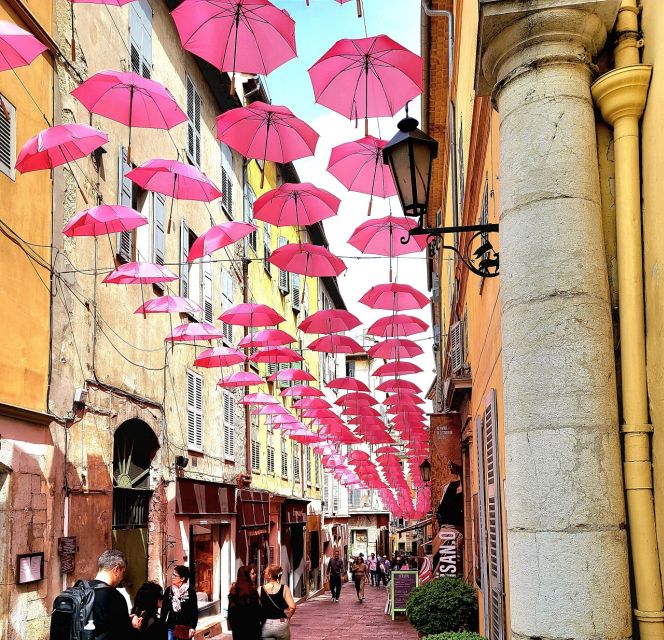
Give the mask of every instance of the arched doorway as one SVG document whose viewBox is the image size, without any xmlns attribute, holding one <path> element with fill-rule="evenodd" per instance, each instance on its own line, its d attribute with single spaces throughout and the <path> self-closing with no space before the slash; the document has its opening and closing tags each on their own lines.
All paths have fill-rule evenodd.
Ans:
<svg viewBox="0 0 664 640">
<path fill-rule="evenodd" d="M 147 580 L 148 554 L 148 530 L 149 506 L 153 491 L 150 466 L 159 448 L 159 442 L 154 432 L 146 423 L 138 419 L 132 419 L 121 424 L 116 431 L 114 437 L 113 480 L 113 517 L 112 530 L 114 547 L 123 551 L 128 559 L 128 567 L 123 585 L 132 597 L 140 586 Z"/>
</svg>

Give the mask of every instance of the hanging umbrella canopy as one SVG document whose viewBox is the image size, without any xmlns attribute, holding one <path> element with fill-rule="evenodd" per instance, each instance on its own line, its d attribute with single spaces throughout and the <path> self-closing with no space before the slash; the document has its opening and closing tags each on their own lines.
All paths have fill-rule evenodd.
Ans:
<svg viewBox="0 0 664 640">
<path fill-rule="evenodd" d="M 388 216 L 380 218 L 369 219 L 359 225 L 353 232 L 347 242 L 364 254 L 394 257 L 417 252 L 424 250 L 427 245 L 427 237 L 423 235 L 409 237 L 409 231 L 417 226 L 417 222 L 412 218 Z"/>
<path fill-rule="evenodd" d="M 364 349 L 353 339 L 348 336 L 340 335 L 326 335 L 315 340 L 308 345 L 309 350 L 334 354 L 354 354 L 365 353 Z"/>
<path fill-rule="evenodd" d="M 310 183 L 284 183 L 283 185 L 264 194 L 257 199 L 254 204 L 254 218 L 264 221 L 279 227 L 288 226 L 303 226 L 312 225 L 323 220 L 337 215 L 341 200 L 328 191 L 316 187 Z"/>
<path fill-rule="evenodd" d="M 178 276 L 162 265 L 152 263 L 130 262 L 121 265 L 116 269 L 105 277 L 102 282 L 108 284 L 149 284 L 170 282 L 178 279 Z"/>
<path fill-rule="evenodd" d="M 183 48 L 208 62 L 221 71 L 232 73 L 238 72 L 255 75 L 266 75 L 289 60 L 296 56 L 295 23 L 287 12 L 276 7 L 267 0 L 185 0 L 171 14 L 175 22 Z"/>
<path fill-rule="evenodd" d="M 425 331 L 430 327 L 426 322 L 414 316 L 405 314 L 394 314 L 382 318 L 373 323 L 366 331 L 367 334 L 386 338 L 394 338 L 414 335 Z"/>
<path fill-rule="evenodd" d="M 223 388 L 231 388 L 255 386 L 259 386 L 264 382 L 262 378 L 253 372 L 240 371 L 232 374 L 226 378 L 220 379 L 216 386 Z"/>
<path fill-rule="evenodd" d="M 112 6 L 116 6 L 120 7 L 130 3 L 135 0 L 71 0 L 69 1 L 75 4 L 77 3 L 84 4 L 94 4 Z"/>
<path fill-rule="evenodd" d="M 101 205 L 78 212 L 73 215 L 63 229 L 63 234 L 69 237 L 80 236 L 97 236 L 105 234 L 130 231 L 144 225 L 148 224 L 148 220 L 140 213 L 132 208 L 120 205 Z"/>
<path fill-rule="evenodd" d="M 389 362 L 377 368 L 371 376 L 382 377 L 398 375 L 407 375 L 422 372 L 422 368 L 412 362 L 401 361 L 400 360 Z"/>
<path fill-rule="evenodd" d="M 249 334 L 243 337 L 238 343 L 238 347 L 243 348 L 256 348 L 282 346 L 294 343 L 298 340 L 283 330 L 277 329 L 264 329 Z"/>
<path fill-rule="evenodd" d="M 308 397 L 303 397 L 299 400 L 293 403 L 293 408 L 317 408 L 315 409 L 329 408 L 331 407 L 330 403 L 326 400 L 320 397 L 314 397 L 310 396 Z"/>
<path fill-rule="evenodd" d="M 178 296 L 166 295 L 148 300 L 144 303 L 134 312 L 135 314 L 162 313 L 181 313 L 192 314 L 201 313 L 203 310 L 201 306 L 195 302 L 187 298 Z"/>
<path fill-rule="evenodd" d="M 302 417 L 305 419 L 326 419 L 333 418 L 337 415 L 333 411 L 328 408 L 306 408 L 302 409 Z M 315 400 L 320 400 L 316 398 Z M 295 403 L 293 406 L 295 407 Z"/>
<path fill-rule="evenodd" d="M 258 392 L 254 393 L 250 393 L 245 395 L 240 403 L 247 405 L 253 405 L 262 406 L 270 404 L 279 404 L 279 401 L 273 396 L 269 394 L 262 392 Z"/>
<path fill-rule="evenodd" d="M 333 389 L 339 389 L 357 391 L 369 392 L 370 390 L 366 384 L 354 377 L 339 377 L 341 378 L 336 378 L 327 383 L 326 387 Z"/>
<path fill-rule="evenodd" d="M 324 395 L 322 391 L 318 388 L 307 385 L 294 385 L 283 390 L 279 393 L 283 397 L 300 397 L 315 396 L 320 397 Z"/>
<path fill-rule="evenodd" d="M 125 175 L 144 190 L 156 192 L 175 199 L 195 201 L 210 202 L 222 196 L 222 194 L 209 178 L 195 166 L 174 160 L 157 159 L 150 160 L 129 172 Z"/>
<path fill-rule="evenodd" d="M 303 360 L 303 357 L 297 352 L 290 348 L 282 346 L 275 346 L 260 349 L 250 356 L 250 361 L 258 363 L 270 363 L 274 364 L 298 362 Z"/>
<path fill-rule="evenodd" d="M 332 277 L 340 275 L 347 268 L 344 262 L 323 246 L 306 243 L 291 243 L 278 248 L 270 255 L 269 262 L 283 271 L 314 277 Z"/>
<path fill-rule="evenodd" d="M 212 227 L 195 240 L 188 253 L 188 261 L 192 262 L 197 259 L 210 254 L 218 250 L 228 246 L 244 238 L 257 230 L 256 226 L 248 222 L 228 221 Z"/>
<path fill-rule="evenodd" d="M 284 317 L 271 307 L 265 304 L 243 303 L 234 306 L 222 313 L 219 319 L 227 324 L 238 325 L 248 327 L 265 327 L 278 324 L 284 321 Z"/>
<path fill-rule="evenodd" d="M 35 36 L 11 22 L 7 21 L 0 21 L 0 72 L 25 66 L 31 64 L 33 60 L 47 49 Z"/>
<path fill-rule="evenodd" d="M 390 405 L 409 404 L 414 404 L 416 405 L 425 403 L 425 400 L 421 399 L 418 395 L 410 393 L 400 392 L 387 396 L 382 404 L 386 405 L 386 406 Z"/>
<path fill-rule="evenodd" d="M 423 390 L 413 382 L 396 378 L 395 378 L 384 381 L 376 387 L 376 391 L 389 392 L 394 392 L 400 390 L 409 390 L 420 394 Z"/>
<path fill-rule="evenodd" d="M 397 455 L 401 453 L 398 449 L 392 446 L 383 446 L 385 447 L 380 447 L 376 449 L 376 453 L 384 455 L 389 454 L 393 454 Z"/>
<path fill-rule="evenodd" d="M 301 322 L 297 327 L 302 331 L 306 333 L 319 334 L 329 334 L 351 330 L 361 325 L 361 321 L 351 313 L 346 310 L 340 309 L 330 309 L 328 310 L 321 310 L 316 312 Z"/>
<path fill-rule="evenodd" d="M 237 349 L 229 347 L 214 347 L 206 350 L 200 353 L 196 358 L 194 362 L 194 366 L 206 368 L 218 368 L 236 365 L 245 362 L 247 358 L 244 353 Z"/>
<path fill-rule="evenodd" d="M 422 93 L 423 64 L 422 58 L 384 35 L 358 39 L 340 39 L 309 69 L 316 101 L 351 120 L 367 119 L 371 117 L 393 116 L 409 101 Z M 369 127 L 365 124 L 365 136 Z"/>
<path fill-rule="evenodd" d="M 211 324 L 206 322 L 193 322 L 191 323 L 185 323 L 175 328 L 165 339 L 165 341 L 173 342 L 202 341 L 210 341 L 214 339 L 222 339 L 224 335 L 222 331 L 218 329 Z"/>
<path fill-rule="evenodd" d="M 375 405 L 379 404 L 379 401 L 369 394 L 361 392 L 351 392 L 339 397 L 335 402 L 335 404 L 340 406 L 356 402 L 363 402 L 367 403 L 371 405 Z"/>
<path fill-rule="evenodd" d="M 365 403 L 354 403 L 345 405 L 341 413 L 342 416 L 351 416 L 374 417 L 380 417 L 380 412 L 372 407 Z"/>
<path fill-rule="evenodd" d="M 373 309 L 382 309 L 394 311 L 399 311 L 422 308 L 431 302 L 426 296 L 411 286 L 406 284 L 392 283 L 374 285 L 369 291 L 362 296 L 360 302 Z"/>
<path fill-rule="evenodd" d="M 381 358 L 387 360 L 392 360 L 402 358 L 410 358 L 415 357 L 424 353 L 422 348 L 414 341 L 403 338 L 389 338 L 372 346 L 368 351 L 369 356 L 375 358 Z"/>
<path fill-rule="evenodd" d="M 402 402 L 397 404 L 388 406 L 385 412 L 388 414 L 404 416 L 409 415 L 414 415 L 416 414 L 422 416 L 424 415 L 424 409 L 414 404 L 404 403 Z"/>
<path fill-rule="evenodd" d="M 285 413 L 272 415 L 268 418 L 270 423 L 274 426 L 281 426 L 287 424 L 292 424 L 299 423 L 299 420 L 294 416 L 288 412 Z"/>
<path fill-rule="evenodd" d="M 83 124 L 72 123 L 59 125 L 47 128 L 28 140 L 21 149 L 16 160 L 16 169 L 22 173 L 46 169 L 52 169 L 85 157 L 108 142 L 108 135 L 93 127 Z"/>
<path fill-rule="evenodd" d="M 305 370 L 294 368 L 280 370 L 270 375 L 267 379 L 269 381 L 291 382 L 300 381 L 304 382 L 313 381 L 317 379 L 311 374 Z"/>
</svg>

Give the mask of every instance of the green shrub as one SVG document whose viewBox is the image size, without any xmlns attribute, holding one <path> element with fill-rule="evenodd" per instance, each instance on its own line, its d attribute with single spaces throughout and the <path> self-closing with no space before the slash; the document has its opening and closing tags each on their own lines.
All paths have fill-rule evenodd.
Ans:
<svg viewBox="0 0 664 640">
<path fill-rule="evenodd" d="M 420 632 L 426 634 L 436 634 L 448 631 L 461 631 L 476 628 L 477 614 L 478 607 L 474 588 L 459 578 L 449 577 L 441 577 L 428 582 L 412 591 L 406 602 L 406 613 L 412 625 Z"/>
<path fill-rule="evenodd" d="M 423 640 L 487 640 L 485 637 L 470 631 L 461 631 L 459 632 L 447 632 L 426 636 Z"/>
</svg>

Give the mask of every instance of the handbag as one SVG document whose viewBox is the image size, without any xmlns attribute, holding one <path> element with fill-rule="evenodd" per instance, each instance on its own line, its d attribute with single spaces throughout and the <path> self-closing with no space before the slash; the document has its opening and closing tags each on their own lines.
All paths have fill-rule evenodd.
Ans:
<svg viewBox="0 0 664 640">
<path fill-rule="evenodd" d="M 324 592 L 326 592 L 330 590 L 330 583 L 329 579 L 326 579 L 324 583 Z"/>
<path fill-rule="evenodd" d="M 174 625 L 174 638 L 177 640 L 189 640 L 189 635 L 191 627 L 187 625 Z"/>
</svg>

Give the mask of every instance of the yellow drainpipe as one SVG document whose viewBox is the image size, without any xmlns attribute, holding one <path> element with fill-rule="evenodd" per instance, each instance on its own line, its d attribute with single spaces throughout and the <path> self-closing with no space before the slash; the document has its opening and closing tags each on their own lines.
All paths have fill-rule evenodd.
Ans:
<svg viewBox="0 0 664 640">
<path fill-rule="evenodd" d="M 636 0 L 622 0 L 616 26 L 615 69 L 601 76 L 592 86 L 593 98 L 600 108 L 603 117 L 614 129 L 614 142 L 619 305 L 622 385 L 622 410 L 624 423 L 621 428 L 624 439 L 624 477 L 636 599 L 635 615 L 642 640 L 664 640 L 664 606 L 655 525 L 650 438 L 652 427 L 649 421 L 646 375 L 640 176 L 640 155 L 639 122 L 644 110 L 652 68 L 640 63 L 638 44 L 638 11 Z"/>
</svg>

